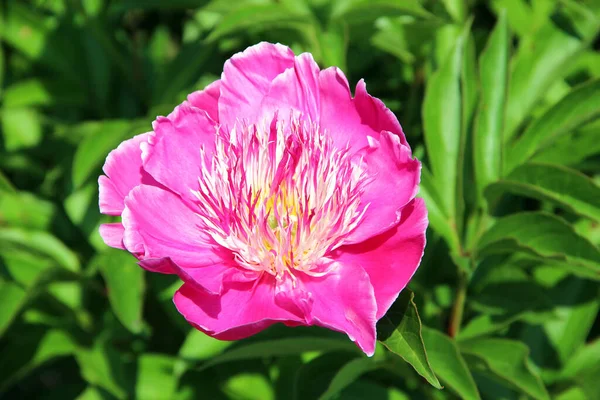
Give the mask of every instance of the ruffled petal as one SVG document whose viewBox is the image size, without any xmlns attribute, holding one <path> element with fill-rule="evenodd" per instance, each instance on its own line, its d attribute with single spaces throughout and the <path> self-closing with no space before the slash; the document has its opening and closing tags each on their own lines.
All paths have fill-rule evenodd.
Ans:
<svg viewBox="0 0 600 400">
<path fill-rule="evenodd" d="M 191 93 L 187 98 L 190 104 L 195 107 L 205 111 L 212 120 L 217 123 L 219 122 L 218 108 L 219 96 L 220 98 L 221 81 L 219 80 L 207 85 L 205 89 Z"/>
<path fill-rule="evenodd" d="M 421 165 L 417 159 L 413 159 L 409 148 L 401 144 L 399 137 L 391 132 L 383 131 L 380 136 L 380 140 L 370 139 L 371 144 L 357 153 L 355 158 L 360 159 L 367 170 L 367 174 L 370 180 L 365 186 L 365 191 L 361 197 L 361 204 L 367 207 L 364 217 L 355 230 L 351 232 L 345 243 L 357 243 L 382 233 L 396 225 L 400 219 L 401 215 L 400 210 L 417 195 Z"/>
<path fill-rule="evenodd" d="M 121 223 L 108 223 L 100 225 L 99 230 L 100 235 L 103 239 L 104 243 L 111 247 L 119 249 L 125 250 L 123 242 L 124 228 Z"/>
<path fill-rule="evenodd" d="M 288 69 L 273 80 L 268 93 L 263 100 L 261 106 L 261 116 L 264 118 L 269 118 L 276 112 L 282 117 L 286 119 L 290 116 L 301 116 L 308 121 L 319 123 L 320 109 L 319 86 L 319 67 L 310 53 L 304 53 L 294 58 L 293 68 Z"/>
<path fill-rule="evenodd" d="M 188 201 L 194 201 L 194 197 L 191 191 L 198 189 L 198 179 L 200 175 L 201 161 L 201 148 L 204 148 L 209 158 L 214 151 L 214 146 L 216 129 L 215 124 L 208 116 L 206 112 L 193 106 L 186 101 L 175 109 L 168 117 L 159 117 L 153 124 L 154 134 L 149 137 L 147 143 L 141 144 L 143 165 L 144 169 L 153 176 L 156 180 Z"/>
<path fill-rule="evenodd" d="M 101 213 L 111 215 L 121 215 L 124 207 L 124 199 L 134 187 L 141 184 L 156 185 L 156 181 L 142 168 L 142 162 L 140 145 L 147 141 L 151 133 L 147 133 L 141 134 L 123 142 L 107 156 L 103 169 L 106 175 L 99 176 L 99 205 Z"/>
<path fill-rule="evenodd" d="M 360 265 L 368 274 L 373 287 L 377 304 L 377 313 L 376 318 L 380 319 L 387 311 L 399 294 L 407 285 L 420 263 L 426 243 L 426 230 L 428 223 L 427 212 L 423 199 L 417 198 L 402 209 L 402 218 L 398 225 L 383 234 L 358 244 L 343 246 L 336 250 L 333 257 L 342 264 Z"/>
<path fill-rule="evenodd" d="M 310 313 L 311 319 L 316 324 L 331 329 L 344 332 L 369 356 L 373 355 L 375 349 L 376 335 L 376 315 L 377 307 L 373 287 L 370 282 L 368 274 L 360 267 L 348 262 L 335 265 L 324 277 L 315 277 L 302 274 L 297 274 L 304 290 L 314 299 Z"/>
<path fill-rule="evenodd" d="M 224 340 L 238 340 L 252 335 L 277 322 L 288 322 L 301 321 L 298 317 L 275 304 L 275 279 L 267 274 L 263 274 L 257 281 L 225 281 L 225 287 L 221 296 L 213 296 L 208 293 L 198 290 L 192 284 L 186 283 L 175 293 L 174 302 L 178 310 L 186 319 L 192 325 L 213 337 Z"/>
<path fill-rule="evenodd" d="M 122 216 L 122 220 L 125 230 L 123 242 L 128 251 L 139 254 L 141 259 L 152 259 L 170 257 L 173 262 L 182 267 L 197 267 L 213 265 L 221 262 L 221 257 L 216 251 L 219 247 L 213 245 L 208 236 L 202 231 L 200 217 L 184 204 L 178 195 L 153 186 L 141 185 L 131 191 L 125 202 L 126 206 Z"/>
<path fill-rule="evenodd" d="M 368 125 L 374 132 L 388 131 L 398 136 L 402 145 L 409 147 L 402 129 L 396 117 L 392 111 L 388 109 L 380 99 L 371 96 L 367 93 L 365 81 L 361 79 L 356 85 L 354 103 L 357 111 L 360 116 L 362 123 Z"/>
<path fill-rule="evenodd" d="M 274 44 L 262 42 L 232 56 L 225 64 L 221 79 L 221 89 L 218 107 L 220 123 L 230 129 L 237 120 L 250 119 L 253 123 L 259 112 L 259 107 L 263 98 L 267 93 L 273 80 L 280 74 L 294 65 L 294 55 L 291 49 L 280 44 Z"/>
</svg>

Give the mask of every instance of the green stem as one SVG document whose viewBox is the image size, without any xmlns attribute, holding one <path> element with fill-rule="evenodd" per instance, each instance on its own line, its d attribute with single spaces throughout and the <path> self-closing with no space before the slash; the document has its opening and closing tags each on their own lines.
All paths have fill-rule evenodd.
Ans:
<svg viewBox="0 0 600 400">
<path fill-rule="evenodd" d="M 459 270 L 458 273 L 458 285 L 457 285 L 455 301 L 453 306 L 448 329 L 448 333 L 450 337 L 456 337 L 459 333 L 462 321 L 466 299 L 467 285 L 468 284 L 466 275 L 463 271 Z"/>
</svg>

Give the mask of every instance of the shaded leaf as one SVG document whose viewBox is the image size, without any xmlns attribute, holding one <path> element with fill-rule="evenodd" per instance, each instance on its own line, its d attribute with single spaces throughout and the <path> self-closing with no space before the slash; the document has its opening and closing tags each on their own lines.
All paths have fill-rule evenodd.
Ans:
<svg viewBox="0 0 600 400">
<path fill-rule="evenodd" d="M 381 363 L 376 362 L 370 358 L 357 358 L 342 366 L 337 372 L 331 381 L 327 390 L 318 398 L 323 400 L 332 398 L 341 392 L 364 374 L 368 372 L 373 371 L 381 367 Z"/>
<path fill-rule="evenodd" d="M 443 383 L 448 386 L 458 394 L 463 399 L 480 399 L 479 393 L 469 370 L 459 351 L 457 346 L 453 339 L 436 330 L 425 327 L 423 327 L 422 334 L 427 350 L 427 354 L 432 367 Z"/>
<path fill-rule="evenodd" d="M 529 350 L 526 346 L 519 342 L 505 339 L 476 339 L 468 341 L 459 342 L 460 348 L 463 353 L 471 363 L 476 364 L 475 369 L 482 369 L 487 372 L 503 380 L 536 399 L 548 399 L 550 398 L 541 380 L 533 371 L 529 364 L 528 357 Z"/>
<path fill-rule="evenodd" d="M 386 314 L 377 324 L 377 336 L 379 341 L 389 350 L 400 357 L 413 366 L 413 368 L 433 386 L 439 389 L 442 388 L 429 362 L 421 333 L 421 322 L 413 299 L 415 294 L 405 288 L 400 294 L 398 298 Z"/>
<path fill-rule="evenodd" d="M 348 23 L 362 23 L 374 20 L 381 16 L 389 16 L 410 15 L 423 18 L 428 18 L 433 16 L 426 10 L 425 10 L 417 0 L 347 0 L 337 2 L 336 6 L 332 12 L 331 17 L 334 20 L 342 20 Z"/>
<path fill-rule="evenodd" d="M 26 292 L 16 284 L 12 282 L 4 281 L 0 280 L 0 304 L 2 305 L 0 308 L 0 337 L 18 314 L 24 304 L 26 297 Z"/>
</svg>

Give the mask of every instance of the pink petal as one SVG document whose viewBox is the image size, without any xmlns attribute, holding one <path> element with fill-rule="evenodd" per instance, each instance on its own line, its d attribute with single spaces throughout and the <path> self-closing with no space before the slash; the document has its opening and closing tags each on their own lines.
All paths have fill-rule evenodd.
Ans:
<svg viewBox="0 0 600 400">
<path fill-rule="evenodd" d="M 215 122 L 219 123 L 218 107 L 218 103 L 220 95 L 221 81 L 218 80 L 208 85 L 204 90 L 194 92 L 188 95 L 188 100 L 191 105 L 202 110 L 206 111 L 210 118 Z"/>
<path fill-rule="evenodd" d="M 222 259 L 216 252 L 208 237 L 202 230 L 200 217 L 184 204 L 180 197 L 168 191 L 153 186 L 141 185 L 131 191 L 125 202 L 126 206 L 122 216 L 122 220 L 125 230 L 123 242 L 128 251 L 140 254 L 140 259 L 149 259 L 170 257 L 173 262 L 182 267 L 197 267 L 218 264 Z"/>
<path fill-rule="evenodd" d="M 311 317 L 316 324 L 331 329 L 344 332 L 369 356 L 373 355 L 375 349 L 376 335 L 376 316 L 377 307 L 373 287 L 365 270 L 355 264 L 349 263 L 338 263 L 326 276 L 318 278 L 302 274 L 298 276 L 302 283 L 304 290 L 311 295 L 314 300 L 312 306 Z"/>
<path fill-rule="evenodd" d="M 368 125 L 363 122 L 361 117 L 352 98 L 347 80 L 342 71 L 335 67 L 330 67 L 320 72 L 319 77 L 320 103 L 320 127 L 328 132 L 331 136 L 337 148 L 343 149 L 348 145 L 357 150 L 368 145 L 367 135 L 377 139 L 380 131 L 375 131 Z"/>
<path fill-rule="evenodd" d="M 263 42 L 234 55 L 225 63 L 221 81 L 221 93 L 218 106 L 220 123 L 227 127 L 232 127 L 236 120 L 251 119 L 257 114 L 262 100 L 268 91 L 272 81 L 287 69 L 292 67 L 294 63 L 294 54 L 289 48 L 280 44 L 274 44 Z"/>
<path fill-rule="evenodd" d="M 175 293 L 174 302 L 178 310 L 192 325 L 213 337 L 224 340 L 238 340 L 252 335 L 262 330 L 276 322 L 299 321 L 298 317 L 275 304 L 275 279 L 267 273 L 254 282 L 226 282 L 227 286 L 221 296 L 213 296 L 203 291 L 198 290 L 192 285 L 186 283 Z"/>
<path fill-rule="evenodd" d="M 216 133 L 215 123 L 208 118 L 206 112 L 194 107 L 187 101 L 180 105 L 167 117 L 159 117 L 153 124 L 154 134 L 148 138 L 148 142 L 142 144 L 142 157 L 144 169 L 149 173 L 159 182 L 185 199 L 193 202 L 195 199 L 190 190 L 198 190 L 198 177 L 200 176 L 201 156 L 200 150 L 203 145 L 209 157 L 214 150 L 215 133 Z"/>
<path fill-rule="evenodd" d="M 107 156 L 103 169 L 106 175 L 99 178 L 99 204 L 101 213 L 111 215 L 121 215 L 124 207 L 124 199 L 131 190 L 136 186 L 142 183 L 152 185 L 156 184 L 155 180 L 142 168 L 142 162 L 140 146 L 147 141 L 151 133 L 141 134 L 123 142 Z"/>
<path fill-rule="evenodd" d="M 291 113 L 295 115 L 302 115 L 313 122 L 318 123 L 320 106 L 319 95 L 319 68 L 310 53 L 304 53 L 294 58 L 293 68 L 288 69 L 274 79 L 267 95 L 263 100 L 261 108 L 264 116 L 272 116 L 276 110 L 282 118 L 288 118 Z"/>
<path fill-rule="evenodd" d="M 367 125 L 376 132 L 388 131 L 398 135 L 401 143 L 406 146 L 409 146 L 407 142 L 402 129 L 394 113 L 388 109 L 380 99 L 371 96 L 367 93 L 365 81 L 361 79 L 356 86 L 354 102 L 356 109 L 360 116 L 362 123 Z"/>
<path fill-rule="evenodd" d="M 421 164 L 417 159 L 413 159 L 410 149 L 402 144 L 399 137 L 391 132 L 382 131 L 379 141 L 372 139 L 370 146 L 366 147 L 357 153 L 356 157 L 362 160 L 366 166 L 368 175 L 372 179 L 365 187 L 365 191 L 361 198 L 361 203 L 369 206 L 359 226 L 347 237 L 346 243 L 356 243 L 385 232 L 400 221 L 400 210 L 417 195 Z"/>
<path fill-rule="evenodd" d="M 99 230 L 100 235 L 103 239 L 104 243 L 111 247 L 125 250 L 123 243 L 124 226 L 120 223 L 109 223 L 100 225 Z"/>
<path fill-rule="evenodd" d="M 335 253 L 334 258 L 344 264 L 348 263 L 362 266 L 368 274 L 375 293 L 377 304 L 377 320 L 382 317 L 396 299 L 399 293 L 404 289 L 419 265 L 423 254 L 426 241 L 426 230 L 428 223 L 427 212 L 423 199 L 417 198 L 402 209 L 402 217 L 400 222 L 397 226 L 385 233 L 358 244 L 340 247 Z"/>
</svg>

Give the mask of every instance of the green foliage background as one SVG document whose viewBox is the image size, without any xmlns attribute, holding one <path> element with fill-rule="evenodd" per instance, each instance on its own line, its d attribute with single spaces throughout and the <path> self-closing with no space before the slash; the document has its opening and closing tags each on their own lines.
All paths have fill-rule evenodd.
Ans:
<svg viewBox="0 0 600 400">
<path fill-rule="evenodd" d="M 343 398 L 348 399 L 598 399 L 600 395 L 600 285 L 600 56 L 599 52 L 600 6 L 599 1 L 543 0 L 111 0 L 4 0 L 0 4 L 0 398 L 78 399 L 273 399 Z M 217 341 L 191 329 L 174 309 L 171 298 L 179 284 L 174 277 L 145 273 L 128 254 L 107 248 L 97 234 L 99 224 L 110 220 L 97 211 L 97 179 L 107 153 L 125 139 L 150 129 L 153 118 L 166 114 L 189 94 L 218 78 L 227 57 L 261 40 L 288 44 L 297 53 L 310 50 L 322 67 L 337 65 L 345 71 L 352 85 L 364 77 L 371 93 L 381 98 L 398 116 L 417 157 L 424 161 L 421 191 L 431 215 L 427 249 L 419 272 L 378 326 L 380 342 L 374 357 L 366 358 L 345 336 L 322 329 L 273 327 L 249 339 L 234 343 Z"/>
</svg>

